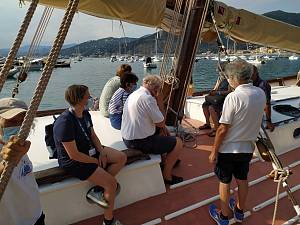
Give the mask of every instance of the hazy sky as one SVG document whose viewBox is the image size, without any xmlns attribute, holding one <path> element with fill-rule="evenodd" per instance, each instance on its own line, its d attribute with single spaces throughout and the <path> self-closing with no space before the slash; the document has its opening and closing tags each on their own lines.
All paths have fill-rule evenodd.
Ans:
<svg viewBox="0 0 300 225">
<path fill-rule="evenodd" d="M 74 19 L 65 43 L 77 43 L 85 41 L 98 39 L 110 36 L 117 37 L 123 36 L 118 21 L 104 20 L 79 13 L 75 15 Z M 22 20 L 25 14 L 29 4 L 28 2 L 20 9 L 18 5 L 19 0 L 0 0 L 0 48 L 6 48 L 10 46 L 15 38 Z M 300 0 L 223 0 L 223 2 L 237 8 L 242 8 L 259 14 L 280 9 L 281 10 L 289 12 L 300 12 Z M 52 43 L 56 35 L 60 21 L 63 15 L 63 11 L 61 10 L 55 9 L 47 29 L 46 34 L 41 43 L 48 45 Z M 127 37 L 138 37 L 155 32 L 155 28 L 150 28 L 124 23 L 125 33 Z M 28 44 L 32 37 L 43 10 L 44 6 L 38 6 L 38 10 L 34 17 L 31 25 L 23 43 Z"/>
</svg>

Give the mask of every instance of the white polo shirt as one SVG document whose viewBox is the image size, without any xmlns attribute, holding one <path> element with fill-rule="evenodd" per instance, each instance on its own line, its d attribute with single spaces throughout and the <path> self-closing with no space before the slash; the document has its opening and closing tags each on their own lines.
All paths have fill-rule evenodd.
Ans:
<svg viewBox="0 0 300 225">
<path fill-rule="evenodd" d="M 266 103 L 266 97 L 264 92 L 261 88 L 254 87 L 251 83 L 247 84 L 240 85 L 232 92 L 227 96 L 224 102 L 223 108 L 222 115 L 219 122 L 225 124 L 229 124 L 230 127 L 220 147 L 219 152 L 222 153 L 253 153 L 254 149 L 254 142 L 257 138 L 259 132 Z"/>
<path fill-rule="evenodd" d="M 131 94 L 126 101 L 124 106 L 122 118 L 121 131 L 122 137 L 127 140 L 143 139 L 154 134 L 155 132 L 155 123 L 159 123 L 163 121 L 164 117 L 159 108 L 156 100 L 146 88 L 141 87 Z"/>
</svg>

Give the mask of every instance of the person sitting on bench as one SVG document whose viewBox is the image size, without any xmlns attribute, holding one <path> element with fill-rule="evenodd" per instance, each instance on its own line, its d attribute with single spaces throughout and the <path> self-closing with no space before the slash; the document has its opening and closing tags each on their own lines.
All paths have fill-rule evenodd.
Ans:
<svg viewBox="0 0 300 225">
<path fill-rule="evenodd" d="M 172 170 L 183 148 L 182 142 L 180 138 L 166 135 L 169 133 L 165 126 L 165 119 L 163 115 L 164 108 L 162 99 L 159 94 L 162 85 L 162 81 L 160 77 L 155 75 L 147 75 L 143 80 L 143 85 L 137 90 L 129 96 L 124 106 L 121 129 L 121 133 L 126 146 L 131 149 L 138 149 L 147 154 L 158 154 L 162 155 L 167 153 L 164 165 L 163 174 L 164 179 L 167 184 L 175 184 L 183 181 L 183 178 L 172 175 Z M 160 132 L 166 134 L 165 136 L 156 134 L 156 127 L 160 127 Z"/>
<path fill-rule="evenodd" d="M 54 124 L 54 139 L 57 152 L 59 166 L 65 170 L 69 174 L 82 180 L 87 180 L 100 187 L 91 189 L 87 194 L 87 198 L 97 203 L 104 208 L 104 218 L 103 225 L 120 225 L 121 223 L 113 217 L 114 202 L 117 191 L 117 181 L 115 177 L 124 166 L 126 162 L 126 155 L 122 152 L 102 145 L 93 128 L 93 124 L 90 113 L 86 109 L 86 105 L 90 96 L 88 87 L 81 85 L 70 85 L 65 92 L 65 99 L 70 104 L 70 108 L 65 110 L 57 119 Z M 101 186 L 104 190 L 104 194 L 100 188 Z"/>
</svg>

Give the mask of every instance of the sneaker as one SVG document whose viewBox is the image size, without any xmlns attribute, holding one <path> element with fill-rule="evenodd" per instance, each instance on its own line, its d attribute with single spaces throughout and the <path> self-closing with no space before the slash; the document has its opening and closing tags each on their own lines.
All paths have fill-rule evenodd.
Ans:
<svg viewBox="0 0 300 225">
<path fill-rule="evenodd" d="M 229 203 L 229 207 L 233 212 L 234 217 L 235 221 L 241 223 L 243 221 L 244 217 L 244 213 L 240 213 L 235 210 L 235 207 L 236 203 L 234 198 L 230 198 Z"/>
<path fill-rule="evenodd" d="M 115 218 L 111 224 L 112 225 L 124 225 L 118 220 L 116 219 Z M 103 221 L 102 225 L 106 225 L 104 221 Z"/>
<path fill-rule="evenodd" d="M 86 196 L 87 200 L 91 203 L 95 203 L 99 205 L 104 208 L 108 208 L 109 205 L 107 201 L 104 197 L 104 189 L 102 187 L 98 186 L 94 186 L 88 191 Z"/>
<path fill-rule="evenodd" d="M 219 213 L 215 204 L 211 204 L 209 207 L 209 213 L 210 215 L 215 221 L 218 225 L 229 225 L 229 220 L 225 220 L 221 219 L 220 215 L 220 211 Z"/>
</svg>

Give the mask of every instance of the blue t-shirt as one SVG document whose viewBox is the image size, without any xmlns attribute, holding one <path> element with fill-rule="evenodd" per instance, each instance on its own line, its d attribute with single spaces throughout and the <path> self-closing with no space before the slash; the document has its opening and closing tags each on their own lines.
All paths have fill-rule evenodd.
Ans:
<svg viewBox="0 0 300 225">
<path fill-rule="evenodd" d="M 255 86 L 260 88 L 265 92 L 267 103 L 265 104 L 271 104 L 271 87 L 269 83 L 268 85 L 268 82 L 262 79 L 258 76 L 256 80 L 257 81 L 253 81 L 253 86 Z"/>
<path fill-rule="evenodd" d="M 94 147 L 91 141 L 91 129 L 93 126 L 90 113 L 86 109 L 83 113 L 83 117 L 81 118 L 76 117 L 68 109 L 62 113 L 57 119 L 54 124 L 54 129 L 53 127 L 54 134 L 53 134 L 56 147 L 57 151 L 58 161 L 60 167 L 68 167 L 74 165 L 75 161 L 71 159 L 66 151 L 63 146 L 61 142 L 70 142 L 75 140 L 78 151 L 87 155 L 89 155 L 89 150 Z M 82 127 L 85 131 L 85 134 L 82 129 Z M 80 127 L 79 122 L 81 125 Z M 88 137 L 87 139 L 86 134 Z"/>
</svg>

